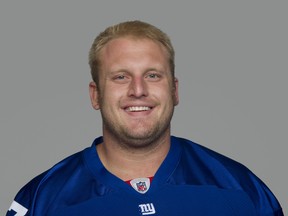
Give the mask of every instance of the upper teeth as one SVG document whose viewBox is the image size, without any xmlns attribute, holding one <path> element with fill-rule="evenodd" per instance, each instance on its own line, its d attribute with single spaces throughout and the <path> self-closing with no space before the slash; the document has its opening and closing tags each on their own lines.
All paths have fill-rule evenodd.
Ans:
<svg viewBox="0 0 288 216">
<path fill-rule="evenodd" d="M 127 111 L 144 111 L 149 110 L 152 108 L 144 106 L 139 106 L 141 107 L 129 107 L 128 106 Z"/>
</svg>

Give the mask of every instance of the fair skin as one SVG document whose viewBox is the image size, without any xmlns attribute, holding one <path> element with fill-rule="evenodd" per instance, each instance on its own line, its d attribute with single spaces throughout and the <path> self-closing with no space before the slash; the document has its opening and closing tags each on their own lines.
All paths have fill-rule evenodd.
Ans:
<svg viewBox="0 0 288 216">
<path fill-rule="evenodd" d="M 100 51 L 101 69 L 99 76 L 99 92 L 95 83 L 91 82 L 89 86 L 90 96 L 92 105 L 96 111 L 100 109 L 103 121 L 103 134 L 104 142 L 97 146 L 97 151 L 104 166 L 112 173 L 123 180 L 127 180 L 142 177 L 154 176 L 159 167 L 168 153 L 170 146 L 170 122 L 173 114 L 174 108 L 178 103 L 178 83 L 177 79 L 173 79 L 170 71 L 167 53 L 163 46 L 149 39 L 137 39 L 129 37 L 122 37 L 108 42 Z"/>
</svg>

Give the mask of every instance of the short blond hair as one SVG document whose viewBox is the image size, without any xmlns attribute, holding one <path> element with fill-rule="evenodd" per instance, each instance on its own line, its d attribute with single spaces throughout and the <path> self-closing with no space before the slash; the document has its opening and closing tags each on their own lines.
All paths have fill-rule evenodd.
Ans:
<svg viewBox="0 0 288 216">
<path fill-rule="evenodd" d="M 172 44 L 168 35 L 156 27 L 148 23 L 136 20 L 137 21 L 130 21 L 124 22 L 111 26 L 107 28 L 96 37 L 91 47 L 89 54 L 89 63 L 91 71 L 91 75 L 94 82 L 99 86 L 99 75 L 100 63 L 101 65 L 99 54 L 102 48 L 110 41 L 117 38 L 129 36 L 135 37 L 137 39 L 149 39 L 160 43 L 164 47 L 168 54 L 170 68 L 173 79 L 174 79 L 175 62 L 174 57 L 175 59 L 175 53 Z"/>
</svg>

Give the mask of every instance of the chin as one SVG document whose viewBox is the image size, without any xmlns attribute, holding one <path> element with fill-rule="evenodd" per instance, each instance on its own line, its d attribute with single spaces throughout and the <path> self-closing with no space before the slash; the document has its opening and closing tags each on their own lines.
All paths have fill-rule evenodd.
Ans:
<svg viewBox="0 0 288 216">
<path fill-rule="evenodd" d="M 157 143 L 157 139 L 158 140 L 166 134 L 165 131 L 159 132 L 161 131 L 156 130 L 150 131 L 141 132 L 135 133 L 128 133 L 122 134 L 121 140 L 122 138 L 123 143 L 125 143 L 127 147 L 138 149 L 143 148 L 152 147 Z"/>
</svg>

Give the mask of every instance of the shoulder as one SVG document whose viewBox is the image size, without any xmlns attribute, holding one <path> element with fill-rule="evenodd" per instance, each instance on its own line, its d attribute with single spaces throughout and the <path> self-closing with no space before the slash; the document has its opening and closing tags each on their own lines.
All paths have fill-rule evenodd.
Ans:
<svg viewBox="0 0 288 216">
<path fill-rule="evenodd" d="M 23 187 L 20 190 L 17 194 L 9 210 L 16 212 L 19 214 L 18 211 L 28 211 L 28 215 L 33 215 L 33 210 L 35 203 L 41 200 L 41 203 L 45 203 L 45 206 L 49 204 L 49 200 L 52 200 L 56 195 L 58 191 L 67 180 L 69 178 L 83 166 L 83 158 L 82 160 L 84 150 L 74 154 L 68 157 L 56 164 L 52 167 L 39 175 L 35 177 Z"/>
<path fill-rule="evenodd" d="M 215 179 L 215 182 L 207 180 L 209 184 L 210 183 L 215 183 L 215 185 L 217 181 L 217 186 L 224 188 L 229 188 L 242 189 L 248 187 L 255 187 L 255 183 L 256 184 L 266 187 L 265 185 L 251 170 L 241 163 L 215 151 L 189 140 L 183 138 L 179 138 L 175 138 L 182 148 L 181 164 L 188 167 L 193 166 L 193 169 L 198 171 L 198 175 L 207 175 L 208 178 Z M 202 173 L 201 170 L 205 170 Z"/>
<path fill-rule="evenodd" d="M 251 170 L 241 163 L 215 151 L 189 140 L 183 138 L 173 137 L 174 142 L 181 146 L 182 152 L 181 160 L 179 164 L 187 170 L 193 175 L 193 183 L 200 184 L 211 184 L 221 188 L 228 189 L 241 190 L 247 193 L 259 212 L 272 212 L 281 211 L 281 208 L 276 198 L 264 182 L 254 174 Z"/>
<path fill-rule="evenodd" d="M 224 171 L 224 170 L 230 174 L 236 177 L 242 178 L 244 174 L 244 177 L 249 177 L 249 175 L 255 176 L 246 166 L 239 162 L 229 157 L 215 151 L 204 146 L 187 139 L 184 138 L 174 137 L 174 142 L 176 141 L 182 148 L 182 158 L 183 160 L 188 159 L 192 159 L 191 162 L 198 163 L 197 165 L 200 165 L 200 162 L 203 166 L 215 169 L 221 169 L 218 171 Z"/>
</svg>

